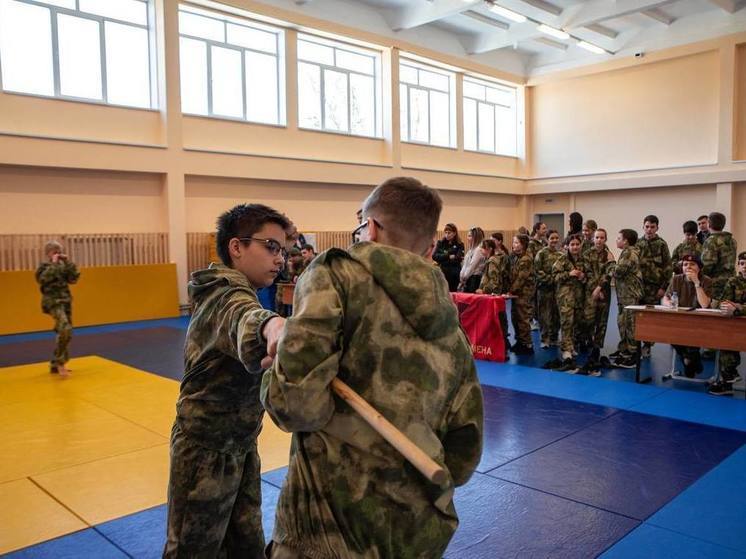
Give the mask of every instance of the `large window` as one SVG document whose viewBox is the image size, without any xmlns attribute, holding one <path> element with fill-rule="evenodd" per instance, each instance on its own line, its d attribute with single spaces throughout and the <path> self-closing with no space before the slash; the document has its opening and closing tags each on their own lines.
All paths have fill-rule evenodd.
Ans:
<svg viewBox="0 0 746 559">
<path fill-rule="evenodd" d="M 453 104 L 455 85 L 455 73 L 407 60 L 402 60 L 400 64 L 400 97 L 401 137 L 402 141 L 420 143 L 448 147 L 456 147 Z"/>
<path fill-rule="evenodd" d="M 463 89 L 464 105 L 463 117 L 464 123 L 464 150 L 485 152 L 503 155 L 517 156 L 517 126 L 516 89 L 468 77 L 464 77 Z"/>
<path fill-rule="evenodd" d="M 298 99 L 299 127 L 380 138 L 382 134 L 381 116 L 380 55 L 376 52 L 308 35 L 300 35 L 298 39 Z"/>
<path fill-rule="evenodd" d="M 277 125 L 285 125 L 283 30 L 240 18 L 182 5 L 179 13 L 181 91 L 182 109 L 184 113 L 216 117 L 230 118 Z"/>
<path fill-rule="evenodd" d="M 148 0 L 0 0 L 0 74 L 3 90 L 7 91 L 146 108 L 155 107 L 152 60 L 152 35 L 150 31 L 150 8 Z"/>
</svg>

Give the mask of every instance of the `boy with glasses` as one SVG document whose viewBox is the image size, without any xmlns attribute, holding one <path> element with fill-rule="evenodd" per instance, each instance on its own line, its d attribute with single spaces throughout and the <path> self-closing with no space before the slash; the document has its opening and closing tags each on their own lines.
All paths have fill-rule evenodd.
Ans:
<svg viewBox="0 0 746 559">
<path fill-rule="evenodd" d="M 283 265 L 286 235 L 289 225 L 287 218 L 269 207 L 257 204 L 241 204 L 220 216 L 217 225 L 217 251 L 222 263 L 194 272 L 189 283 L 189 294 L 194 307 L 185 342 L 185 371 L 177 404 L 177 416 L 172 430 L 168 495 L 168 531 L 164 557 L 229 557 L 264 558 L 264 540 L 261 519 L 260 465 L 256 442 L 261 428 L 263 412 L 259 399 L 263 356 L 274 355 L 284 319 L 262 308 L 257 300 L 256 289 L 271 285 Z"/>
</svg>

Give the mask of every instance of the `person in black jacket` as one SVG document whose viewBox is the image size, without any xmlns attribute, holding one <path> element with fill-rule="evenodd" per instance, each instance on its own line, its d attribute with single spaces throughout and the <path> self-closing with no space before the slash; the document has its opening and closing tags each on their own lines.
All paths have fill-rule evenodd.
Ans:
<svg viewBox="0 0 746 559">
<path fill-rule="evenodd" d="M 438 264 L 444 275 L 449 285 L 449 291 L 456 292 L 459 284 L 459 275 L 464 257 L 465 251 L 464 245 L 459 236 L 457 227 L 452 223 L 448 223 L 444 229 L 445 233 L 444 238 L 438 241 L 433 256 L 433 260 Z"/>
</svg>

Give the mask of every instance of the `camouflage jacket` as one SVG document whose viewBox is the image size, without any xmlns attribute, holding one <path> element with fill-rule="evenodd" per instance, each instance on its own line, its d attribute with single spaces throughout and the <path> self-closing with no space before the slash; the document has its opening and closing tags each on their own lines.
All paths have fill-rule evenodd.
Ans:
<svg viewBox="0 0 746 559">
<path fill-rule="evenodd" d="M 711 277 L 716 285 L 723 285 L 735 272 L 735 264 L 737 252 L 737 244 L 731 233 L 727 232 L 712 232 L 703 245 L 701 258 L 703 265 L 703 273 Z"/>
<path fill-rule="evenodd" d="M 534 259 L 534 266 L 537 289 L 541 290 L 554 289 L 555 285 L 552 269 L 554 264 L 562 255 L 562 251 L 546 247 L 538 252 Z"/>
<path fill-rule="evenodd" d="M 583 238 L 581 246 L 581 249 L 580 254 L 582 255 L 586 253 L 588 251 L 593 249 L 594 247 L 594 241 Z"/>
<path fill-rule="evenodd" d="M 531 258 L 533 259 L 543 248 L 547 246 L 546 241 L 536 239 L 532 237 L 530 237 L 527 251 Z"/>
<path fill-rule="evenodd" d="M 465 483 L 476 468 L 482 451 L 483 403 L 470 345 L 459 325 L 459 319 L 442 272 L 411 252 L 363 241 L 344 251 L 335 248 L 320 254 L 297 283 L 293 315 L 287 321 L 274 364 L 263 376 L 261 398 L 266 410 L 281 428 L 293 433 L 289 470 L 277 506 L 273 539 L 314 558 L 440 558 L 459 522 L 453 503 L 454 487 Z M 445 467 L 449 480 L 440 487 L 431 484 L 353 410 L 333 393 L 329 383 L 336 377 L 345 382 L 437 462 Z"/>
<path fill-rule="evenodd" d="M 609 278 L 608 273 L 612 262 L 609 262 L 608 257 L 610 253 L 608 247 L 604 247 L 604 251 L 597 251 L 595 247 L 583 253 L 583 266 L 586 277 L 586 289 L 593 291 L 596 287 L 609 288 Z"/>
<path fill-rule="evenodd" d="M 499 252 L 494 255 L 487 260 L 480 284 L 479 288 L 486 294 L 502 294 L 507 293 L 510 280 L 510 266 L 509 257 L 503 253 Z"/>
<path fill-rule="evenodd" d="M 557 299 L 570 298 L 576 299 L 583 296 L 585 282 L 585 278 L 581 279 L 570 275 L 570 272 L 575 269 L 585 272 L 581 256 L 575 257 L 566 252 L 561 252 L 559 257 L 553 265 L 552 272 L 553 277 L 556 287 Z"/>
<path fill-rule="evenodd" d="M 718 300 L 713 299 L 711 303 L 711 308 L 719 308 L 721 302 L 726 300 L 740 304 L 746 304 L 746 278 L 740 275 L 734 276 L 727 280 L 721 296 Z M 736 315 L 741 316 L 746 314 L 744 311 L 736 311 Z"/>
<path fill-rule="evenodd" d="M 69 287 L 69 284 L 75 284 L 79 278 L 80 274 L 75 264 L 69 261 L 61 261 L 54 263 L 48 261 L 40 264 L 35 273 L 35 277 L 40 286 L 40 290 L 42 294 L 42 311 L 46 313 L 56 305 L 70 303 L 72 299 Z"/>
<path fill-rule="evenodd" d="M 529 300 L 534 296 L 535 290 L 535 279 L 534 275 L 533 260 L 528 253 L 519 256 L 515 254 L 511 255 L 511 275 L 510 280 L 509 293 L 525 300 Z"/>
<path fill-rule="evenodd" d="M 638 240 L 636 247 L 639 252 L 640 260 L 640 267 L 644 285 L 665 290 L 672 276 L 673 270 L 671 257 L 667 243 L 661 238 L 657 234 L 654 238 L 649 240 L 644 237 Z"/>
<path fill-rule="evenodd" d="M 629 247 L 623 250 L 616 262 L 609 265 L 608 269 L 609 276 L 614 278 L 618 297 L 621 295 L 628 300 L 639 300 L 643 292 L 642 274 L 640 268 L 640 260 L 639 253 L 636 247 Z"/>
<path fill-rule="evenodd" d="M 260 306 L 255 292 L 242 273 L 221 265 L 211 264 L 209 268 L 192 273 L 188 288 L 194 308 L 186 336 L 185 347 L 185 371 L 178 398 L 176 423 L 187 436 L 205 448 L 226 452 L 243 452 L 252 445 L 260 430 L 263 411 L 259 399 L 261 372 L 260 361 L 266 353 L 265 342 L 260 333 L 265 322 L 276 315 Z"/>
<path fill-rule="evenodd" d="M 701 256 L 702 252 L 702 245 L 696 240 L 694 244 L 684 241 L 675 247 L 671 255 L 673 268 L 675 274 L 682 274 L 681 260 L 686 255 L 692 255 Z"/>
</svg>

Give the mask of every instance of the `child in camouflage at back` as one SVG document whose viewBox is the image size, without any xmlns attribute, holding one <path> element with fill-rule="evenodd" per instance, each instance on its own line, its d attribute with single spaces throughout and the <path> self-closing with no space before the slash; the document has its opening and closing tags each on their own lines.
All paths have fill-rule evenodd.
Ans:
<svg viewBox="0 0 746 559">
<path fill-rule="evenodd" d="M 40 264 L 35 273 L 36 280 L 39 284 L 42 295 L 42 311 L 54 318 L 54 330 L 56 334 L 56 343 L 53 357 L 50 363 L 50 371 L 66 378 L 70 374 L 65 365 L 69 359 L 69 345 L 72 333 L 71 295 L 69 285 L 76 283 L 80 275 L 75 264 L 69 261 L 61 244 L 56 241 L 50 241 L 45 246 L 45 251 L 48 261 Z"/>
<path fill-rule="evenodd" d="M 264 558 L 264 540 L 261 519 L 260 465 L 256 442 L 261 427 L 263 411 L 259 398 L 263 356 L 273 354 L 285 320 L 259 306 L 255 289 L 271 285 L 282 266 L 288 220 L 273 209 L 259 204 L 241 204 L 220 216 L 217 229 L 217 251 L 222 263 L 193 273 L 189 285 L 189 293 L 194 307 L 185 342 L 185 371 L 177 404 L 177 414 L 171 437 L 167 535 L 164 557 L 238 557 L 255 559 Z"/>
</svg>

